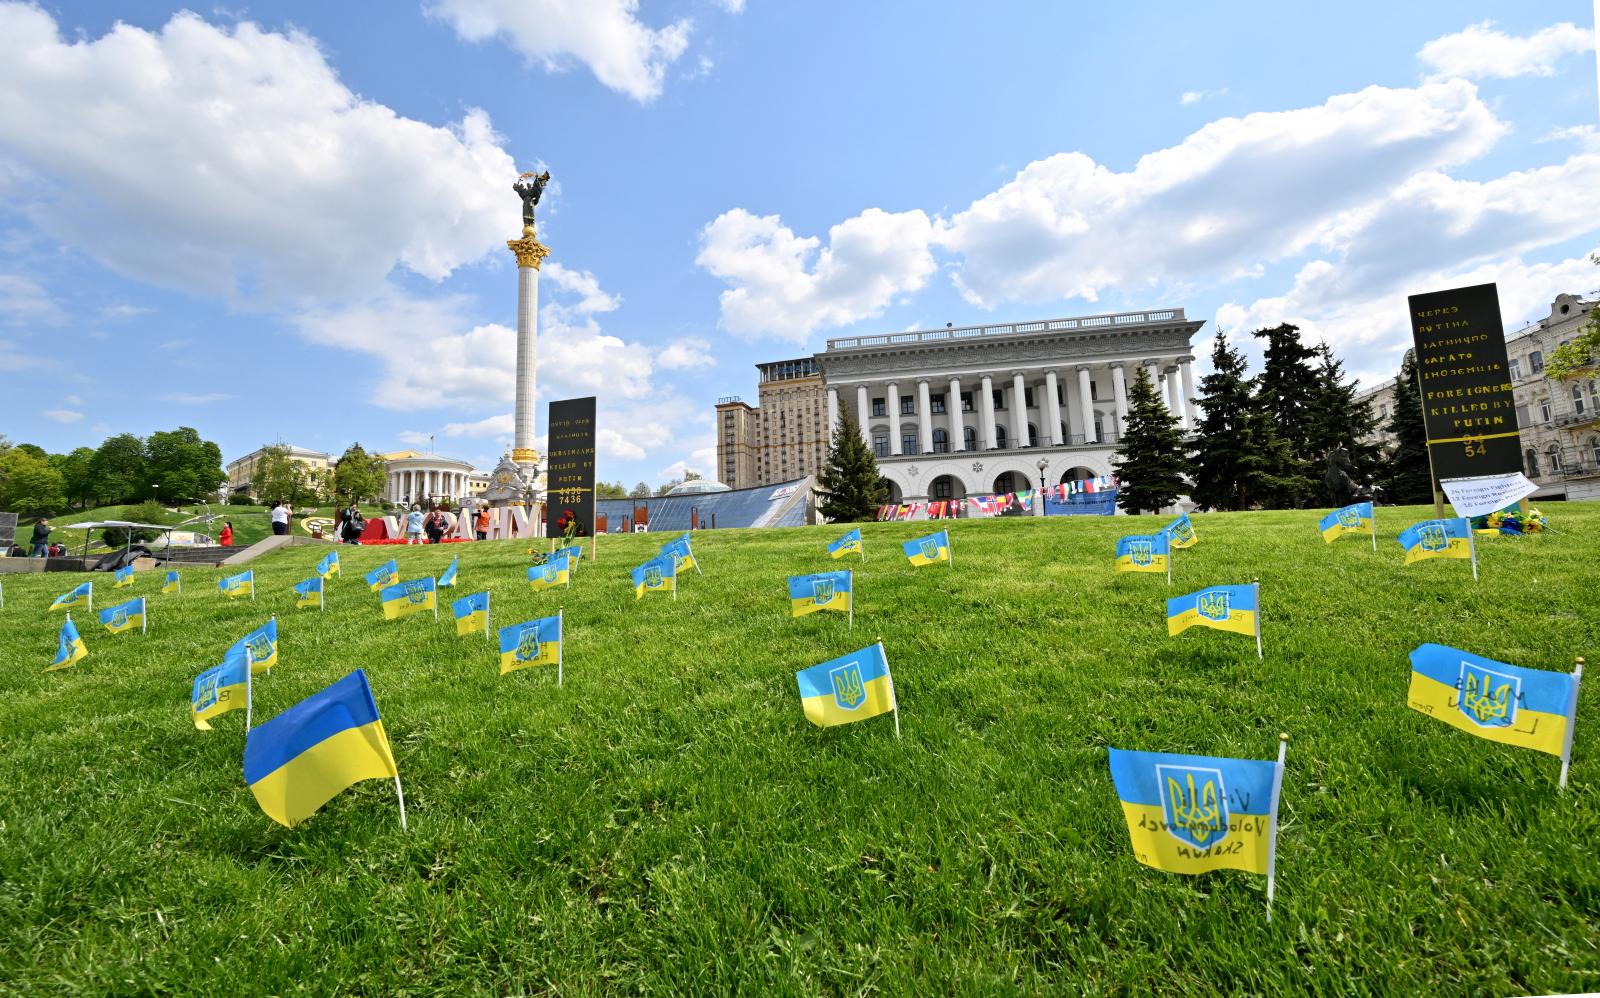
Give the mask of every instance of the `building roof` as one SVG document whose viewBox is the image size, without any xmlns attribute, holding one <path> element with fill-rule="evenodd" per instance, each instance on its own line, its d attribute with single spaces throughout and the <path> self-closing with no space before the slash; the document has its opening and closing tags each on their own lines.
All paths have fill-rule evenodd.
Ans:
<svg viewBox="0 0 1600 998">
<path fill-rule="evenodd" d="M 405 450 L 377 455 L 382 459 L 386 461 L 392 461 L 419 457 L 423 456 L 421 452 L 414 450 Z"/>
<path fill-rule="evenodd" d="M 706 479 L 694 479 L 677 485 L 666 493 L 667 496 L 691 495 L 732 491 L 730 487 L 718 481 Z"/>
</svg>

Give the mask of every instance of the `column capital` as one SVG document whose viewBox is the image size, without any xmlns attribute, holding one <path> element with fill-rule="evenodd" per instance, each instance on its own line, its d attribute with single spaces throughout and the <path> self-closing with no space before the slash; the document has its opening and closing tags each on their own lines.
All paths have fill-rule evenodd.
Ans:
<svg viewBox="0 0 1600 998">
<path fill-rule="evenodd" d="M 919 378 L 917 382 L 919 386 L 928 386 L 930 383 L 930 379 L 926 378 Z"/>
<path fill-rule="evenodd" d="M 1125 368 L 1125 362 L 1121 360 L 1117 360 L 1109 363 L 1108 367 L 1114 370 L 1121 370 Z"/>
<path fill-rule="evenodd" d="M 887 387 L 889 390 L 898 392 L 898 384 L 897 380 L 892 379 L 887 381 Z"/>
<path fill-rule="evenodd" d="M 981 377 L 981 381 L 986 384 L 992 383 L 992 375 L 988 374 L 982 374 Z"/>
<path fill-rule="evenodd" d="M 1160 362 L 1158 358 L 1147 358 L 1139 362 L 1139 366 L 1147 367 L 1158 366 Z"/>
<path fill-rule="evenodd" d="M 1177 358 L 1178 364 L 1192 364 L 1197 358 L 1192 355 L 1187 356 L 1182 356 Z"/>
<path fill-rule="evenodd" d="M 1090 371 L 1090 365 L 1084 364 L 1075 365 L 1074 370 L 1079 373 L 1084 373 Z"/>
<path fill-rule="evenodd" d="M 530 268 L 536 271 L 540 270 L 542 262 L 550 253 L 549 248 L 538 242 L 532 225 L 524 228 L 524 238 L 516 240 L 508 240 L 506 244 L 508 248 L 515 256 L 519 268 Z"/>
<path fill-rule="evenodd" d="M 1025 377 L 1025 372 L 1018 370 L 1012 370 L 1009 375 L 1014 378 Z"/>
</svg>

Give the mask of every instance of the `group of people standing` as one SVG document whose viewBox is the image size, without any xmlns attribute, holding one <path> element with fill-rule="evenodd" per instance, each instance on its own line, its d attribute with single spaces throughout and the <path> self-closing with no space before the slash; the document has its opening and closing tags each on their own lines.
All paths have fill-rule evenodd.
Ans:
<svg viewBox="0 0 1600 998">
<path fill-rule="evenodd" d="M 421 504 L 412 504 L 411 509 L 402 516 L 404 538 L 407 545 L 440 544 L 451 525 L 448 510 L 434 504 L 424 511 Z M 338 516 L 334 534 L 344 543 L 359 544 L 361 535 L 366 530 L 366 520 L 353 500 Z M 489 510 L 485 507 L 476 514 L 473 525 L 477 540 L 487 540 L 490 520 Z"/>
</svg>

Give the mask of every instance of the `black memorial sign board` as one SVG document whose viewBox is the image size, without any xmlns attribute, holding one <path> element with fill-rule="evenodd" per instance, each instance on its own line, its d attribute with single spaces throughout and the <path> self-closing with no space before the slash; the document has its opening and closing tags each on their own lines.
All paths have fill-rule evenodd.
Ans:
<svg viewBox="0 0 1600 998">
<path fill-rule="evenodd" d="M 1479 285 L 1408 297 L 1424 421 L 1435 480 L 1522 471 L 1520 440 L 1496 284 Z"/>
<path fill-rule="evenodd" d="M 545 520 L 547 536 L 558 537 L 566 534 L 568 522 L 576 522 L 574 536 L 593 536 L 595 520 L 596 397 L 551 402 L 549 407 L 548 438 L 547 489 Z"/>
</svg>

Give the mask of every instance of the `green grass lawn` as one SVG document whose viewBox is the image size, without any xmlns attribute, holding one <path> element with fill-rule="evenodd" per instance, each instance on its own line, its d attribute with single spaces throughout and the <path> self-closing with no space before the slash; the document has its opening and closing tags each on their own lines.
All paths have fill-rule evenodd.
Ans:
<svg viewBox="0 0 1600 998">
<path fill-rule="evenodd" d="M 8 576 L 0 635 L 0 979 L 17 992 L 166 993 L 903 993 L 1109 992 L 1506 994 L 1600 989 L 1600 686 L 1581 697 L 1570 787 L 1557 793 L 1555 758 L 1479 740 L 1406 708 L 1409 649 L 1431 640 L 1523 665 L 1564 670 L 1596 649 L 1595 575 L 1600 504 L 1548 505 L 1555 534 L 1480 542 L 1481 583 L 1462 561 L 1403 566 L 1394 534 L 1425 511 L 1380 509 L 1378 553 L 1357 537 L 1324 546 L 1312 511 L 1194 516 L 1199 545 L 1177 555 L 1173 580 L 1111 573 L 1115 537 L 1158 527 L 1155 518 L 956 521 L 953 567 L 909 568 L 898 547 L 923 525 L 866 524 L 867 563 L 833 563 L 823 549 L 840 528 L 702 532 L 693 541 L 706 575 L 682 578 L 680 595 L 635 601 L 627 572 L 666 537 L 605 537 L 568 592 L 527 592 L 525 543 L 344 549 L 326 613 L 293 610 L 291 590 L 323 552 L 303 547 L 256 561 L 257 601 L 225 602 L 210 570 L 187 570 L 183 595 L 159 596 L 160 573 L 144 573 L 127 595 L 151 595 L 151 633 L 109 636 L 78 614 L 91 655 L 71 670 L 45 675 L 61 617 L 43 609 L 80 576 Z M 191 678 L 274 612 L 281 623 L 281 665 L 255 685 L 256 718 L 266 719 L 357 667 L 367 669 L 404 781 L 411 831 L 400 831 L 392 783 L 363 782 L 292 831 L 265 818 L 242 780 L 243 713 L 198 733 L 187 716 Z M 1136 864 L 1108 769 L 1106 747 L 1272 758 L 1280 730 L 1292 735 L 1283 790 L 1274 922 L 1263 921 L 1265 878 L 1233 871 L 1186 878 Z M 484 638 L 456 638 L 448 614 L 385 623 L 360 574 L 395 556 L 405 577 L 436 573 L 459 554 L 461 595 L 488 586 L 496 627 L 566 609 L 565 688 L 545 669 L 502 676 Z M 793 673 L 881 638 L 894 673 L 903 739 L 887 718 L 821 731 L 804 721 Z M 1205 585 L 1261 579 L 1265 662 L 1246 637 L 1201 630 L 1166 638 L 1163 600 Z M 838 615 L 789 618 L 785 575 L 847 566 L 857 569 L 855 631 Z M 102 575 L 96 605 L 114 597 Z"/>
<path fill-rule="evenodd" d="M 267 506 L 236 506 L 213 502 L 209 511 L 217 518 L 212 536 L 217 536 L 224 521 L 234 525 L 233 547 L 246 547 L 271 534 L 269 510 Z M 151 522 L 144 519 L 141 506 L 136 504 L 101 507 L 51 518 L 51 524 L 58 529 L 52 536 L 52 542 L 66 544 L 73 555 L 79 553 L 83 544 L 83 531 L 65 528 L 74 523 L 120 520 L 131 522 Z M 154 522 L 176 526 L 191 518 L 206 513 L 206 507 L 185 505 L 177 508 L 178 512 L 167 511 Z M 295 516 L 295 534 L 305 534 L 298 524 L 301 519 L 312 517 L 333 518 L 337 511 L 331 506 L 297 508 Z M 89 553 L 108 551 L 101 538 L 101 531 L 91 531 Z M 362 513 L 369 517 L 382 515 L 381 506 L 362 505 Z M 32 525 L 19 526 L 18 536 L 26 540 Z M 205 531 L 205 525 L 196 523 L 183 529 Z"/>
</svg>

